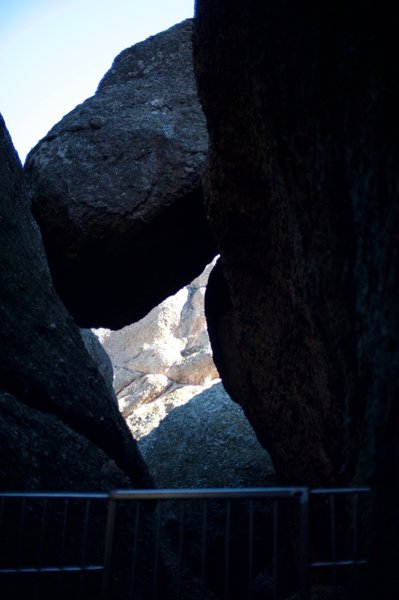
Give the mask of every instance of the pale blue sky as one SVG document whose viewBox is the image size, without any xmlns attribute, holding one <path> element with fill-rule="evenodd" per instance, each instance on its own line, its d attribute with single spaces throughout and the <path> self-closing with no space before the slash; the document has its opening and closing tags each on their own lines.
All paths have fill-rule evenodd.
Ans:
<svg viewBox="0 0 399 600">
<path fill-rule="evenodd" d="M 0 109 L 22 161 L 30 149 L 47 133 L 49 129 L 78 104 L 94 93 L 99 82 L 111 65 L 113 59 L 120 51 L 193 15 L 194 9 L 194 0 L 0 0 Z"/>
</svg>

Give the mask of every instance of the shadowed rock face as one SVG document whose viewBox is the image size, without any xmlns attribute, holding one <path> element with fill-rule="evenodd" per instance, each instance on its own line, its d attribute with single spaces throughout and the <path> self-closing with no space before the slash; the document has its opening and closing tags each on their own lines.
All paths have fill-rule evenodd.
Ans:
<svg viewBox="0 0 399 600">
<path fill-rule="evenodd" d="M 51 281 L 38 228 L 31 215 L 29 200 L 21 167 L 2 119 L 0 125 L 0 340 L 1 437 L 5 444 L 0 456 L 0 488 L 47 489 L 97 489 L 130 484 L 146 487 L 151 485 L 151 480 L 135 443 L 99 371 L 85 349 L 79 330 L 55 293 Z M 58 475 L 52 480 L 50 472 Z"/>
<path fill-rule="evenodd" d="M 0 427 L 2 443 L 2 459 L 0 469 L 0 484 L 2 490 L 61 490 L 88 491 L 112 489 L 116 487 L 129 487 L 132 481 L 97 445 L 90 442 L 84 434 L 79 433 L 53 414 L 41 411 L 20 402 L 7 393 L 0 393 Z"/>
<path fill-rule="evenodd" d="M 210 276 L 208 300 L 209 330 L 218 369 L 229 394 L 241 403 L 259 438 L 271 454 L 277 473 L 283 481 L 330 485 L 338 482 L 371 481 L 375 484 L 375 518 L 372 535 L 373 577 L 371 597 L 392 598 L 397 592 L 396 573 L 399 555 L 398 482 L 399 430 L 397 414 L 399 351 L 398 286 L 399 177 L 398 60 L 397 42 L 388 34 L 376 33 L 375 24 L 392 17 L 370 3 L 260 2 L 232 5 L 225 0 L 198 0 L 196 33 L 194 45 L 197 80 L 210 135 L 210 153 L 207 174 L 207 213 L 221 253 L 220 267 Z"/>
<path fill-rule="evenodd" d="M 211 339 L 222 335 L 221 353 L 223 357 L 222 378 L 229 393 L 242 404 L 259 437 L 270 452 L 282 481 L 318 484 L 337 483 L 342 465 L 343 425 L 343 406 L 352 393 L 354 286 L 351 269 L 354 253 L 352 216 L 344 177 L 339 137 L 331 139 L 337 115 L 331 115 L 324 105 L 332 102 L 335 75 L 327 47 L 319 53 L 322 35 L 315 30 L 305 35 L 306 24 L 298 9 L 298 28 L 289 18 L 285 24 L 283 10 L 274 14 L 268 3 L 252 12 L 228 11 L 223 2 L 200 3 L 196 50 L 196 63 L 200 95 L 208 121 L 210 137 L 210 152 L 207 186 L 207 206 L 211 224 L 221 251 L 220 267 L 209 287 L 208 306 L 218 303 L 232 307 L 223 313 L 223 322 L 215 323 L 222 315 L 211 315 L 212 308 L 208 309 Z M 315 105 L 324 109 L 315 115 Z M 214 298 L 223 289 L 224 298 Z M 240 94 L 234 93 L 240 81 Z M 306 454 L 299 450 L 306 444 Z"/>
<path fill-rule="evenodd" d="M 114 391 L 113 384 L 114 375 L 112 362 L 106 351 L 104 349 L 100 341 L 93 331 L 89 329 L 80 329 L 80 333 L 84 344 L 87 351 L 97 366 L 115 402 L 117 403 L 117 399 Z"/>
<path fill-rule="evenodd" d="M 208 142 L 204 116 L 197 98 L 192 65 L 192 21 L 188 20 L 122 52 L 101 82 L 96 94 L 63 118 L 32 151 L 27 160 L 26 169 L 33 191 L 33 210 L 41 229 L 56 290 L 80 326 L 120 328 L 141 318 L 164 299 L 191 281 L 215 255 L 204 212 L 201 179 Z"/>
</svg>

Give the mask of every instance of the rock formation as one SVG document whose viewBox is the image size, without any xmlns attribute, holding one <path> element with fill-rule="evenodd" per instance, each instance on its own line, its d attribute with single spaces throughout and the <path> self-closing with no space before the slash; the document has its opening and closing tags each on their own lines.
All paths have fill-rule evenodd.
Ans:
<svg viewBox="0 0 399 600">
<path fill-rule="evenodd" d="M 136 440 L 147 433 L 164 417 L 167 411 L 177 404 L 184 402 L 219 378 L 213 359 L 206 327 L 203 301 L 209 273 L 213 267 L 212 262 L 200 276 L 176 294 L 168 298 L 140 321 L 116 331 L 100 329 L 96 331 L 106 352 L 112 361 L 114 372 L 114 387 L 122 414 L 127 419 Z"/>
<path fill-rule="evenodd" d="M 369 580 L 363 597 L 387 600 L 396 597 L 399 553 L 398 480 L 399 435 L 397 414 L 399 351 L 398 200 L 399 121 L 397 111 L 399 97 L 397 40 L 383 28 L 373 3 L 245 2 L 232 4 L 226 0 L 197 0 L 194 43 L 195 71 L 210 138 L 206 180 L 206 212 L 221 258 L 208 283 L 206 310 L 215 361 L 227 391 L 242 407 L 263 446 L 270 452 L 280 482 L 319 485 L 373 482 Z M 94 96 L 66 116 L 29 155 L 26 170 L 56 289 L 81 326 L 120 327 L 138 319 L 193 278 L 215 254 L 202 206 L 202 175 L 208 140 L 191 70 L 190 20 L 120 54 Z M 1 418 L 7 452 L 1 455 L 0 484 L 37 488 L 45 484 L 48 451 L 34 432 L 47 432 L 57 475 L 68 465 L 68 474 L 54 484 L 72 488 L 85 474 L 84 466 L 73 462 L 73 453 L 59 451 L 53 440 L 60 439 L 86 453 L 93 472 L 84 484 L 102 488 L 119 481 L 144 485 L 149 481 L 142 460 L 95 366 L 86 353 L 79 332 L 54 293 L 18 163 L 6 133 L 2 129 L 1 152 L 0 347 Z M 159 393 L 170 380 L 181 377 L 180 362 L 166 363 L 162 378 L 147 380 Z M 191 403 L 168 414 L 159 433 L 181 413 L 190 414 Z"/>
<path fill-rule="evenodd" d="M 397 592 L 397 566 L 399 557 L 398 480 L 399 433 L 397 416 L 399 349 L 398 186 L 399 133 L 397 107 L 399 98 L 397 41 L 385 26 L 393 15 L 371 3 L 266 2 L 232 4 L 226 0 L 198 0 L 194 53 L 199 93 L 208 124 L 210 151 L 207 173 L 207 210 L 221 256 L 219 268 L 213 271 L 209 286 L 208 309 L 210 335 L 219 372 L 228 392 L 241 403 L 262 444 L 269 450 L 280 478 L 285 482 L 331 485 L 341 482 L 374 482 L 375 511 L 371 537 L 372 575 L 366 597 L 393 598 Z"/>
<path fill-rule="evenodd" d="M 29 154 L 25 167 L 32 187 L 34 213 L 40 225 L 56 290 L 80 326 L 119 328 L 138 320 L 167 297 L 191 281 L 216 254 L 204 214 L 201 178 L 207 147 L 205 120 L 197 98 L 192 66 L 191 19 L 124 51 L 118 56 L 98 87 L 96 94 L 65 116 Z"/>
<path fill-rule="evenodd" d="M 0 392 L 0 416 L 1 448 L 0 483 L 2 491 L 29 490 L 59 490 L 88 491 L 113 489 L 123 487 L 131 487 L 132 481 L 100 447 L 89 440 L 81 433 L 53 414 L 36 409 L 18 400 L 6 392 Z"/>
<path fill-rule="evenodd" d="M 259 443 L 241 408 L 229 398 L 221 383 L 217 383 L 198 394 L 184 404 L 175 408 L 161 421 L 160 425 L 139 441 L 139 446 L 156 486 L 161 488 L 192 487 L 250 487 L 275 485 L 275 476 L 273 466 L 267 452 Z"/>
<path fill-rule="evenodd" d="M 29 199 L 21 167 L 2 119 L 0 123 L 0 185 L 1 189 L 0 240 L 0 369 L 2 450 L 0 456 L 0 489 L 108 489 L 118 485 L 149 486 L 151 481 L 139 451 L 96 366 L 86 351 L 78 329 L 57 296 L 52 286 L 39 231 L 30 211 Z"/>
</svg>

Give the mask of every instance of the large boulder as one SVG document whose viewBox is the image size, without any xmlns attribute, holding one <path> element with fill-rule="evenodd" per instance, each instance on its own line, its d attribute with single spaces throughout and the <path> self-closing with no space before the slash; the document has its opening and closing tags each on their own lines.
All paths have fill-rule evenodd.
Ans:
<svg viewBox="0 0 399 600">
<path fill-rule="evenodd" d="M 257 439 L 240 406 L 230 399 L 220 382 L 199 393 L 184 404 L 176 407 L 147 435 L 140 439 L 139 446 L 152 476 L 157 487 L 165 488 L 248 487 L 275 485 L 276 481 L 274 470 L 270 457 Z"/>
<path fill-rule="evenodd" d="M 137 412 L 139 408 L 142 417 L 144 412 L 154 421 L 160 413 L 154 406 L 161 407 L 168 404 L 165 400 L 166 395 L 183 388 L 182 394 L 177 394 L 186 400 L 217 379 L 219 375 L 214 364 L 204 314 L 204 297 L 206 285 L 213 263 L 210 263 L 202 274 L 174 295 L 168 298 L 138 322 L 116 331 L 98 329 L 96 333 L 112 363 L 114 372 L 114 387 L 122 414 L 133 425 L 136 421 Z M 133 426 L 134 434 L 139 432 Z M 128 418 L 134 413 L 133 419 Z"/>
<path fill-rule="evenodd" d="M 399 471 L 399 421 L 397 417 L 399 349 L 399 275 L 398 252 L 399 208 L 397 193 L 399 187 L 398 62 L 397 42 L 386 27 L 395 16 L 373 3 L 262 2 L 234 4 L 224 0 L 198 0 L 194 52 L 199 93 L 207 119 L 211 145 L 207 175 L 207 210 L 222 258 L 209 286 L 209 330 L 218 369 L 230 394 L 239 400 L 264 446 L 269 450 L 280 478 L 285 482 L 330 485 L 353 482 L 374 482 L 375 512 L 371 533 L 372 561 L 367 597 L 392 598 L 397 594 Z"/>
<path fill-rule="evenodd" d="M 33 218 L 21 166 L 14 150 L 3 120 L 0 119 L 0 336 L 1 437 L 5 444 L 0 455 L 0 489 L 78 489 L 108 489 L 116 485 L 151 486 L 151 480 L 140 453 L 97 367 L 86 351 L 79 330 L 55 293 L 46 261 L 39 230 Z M 81 464 L 82 457 L 87 464 Z"/>
<path fill-rule="evenodd" d="M 191 281 L 215 255 L 203 208 L 202 173 L 208 142 L 204 116 L 198 101 L 192 65 L 192 20 L 187 20 L 122 52 L 101 82 L 95 95 L 64 117 L 30 153 L 26 162 L 26 170 L 32 187 L 34 212 L 41 229 L 55 287 L 66 306 L 81 326 L 119 328 L 138 320 L 167 297 Z"/>
</svg>

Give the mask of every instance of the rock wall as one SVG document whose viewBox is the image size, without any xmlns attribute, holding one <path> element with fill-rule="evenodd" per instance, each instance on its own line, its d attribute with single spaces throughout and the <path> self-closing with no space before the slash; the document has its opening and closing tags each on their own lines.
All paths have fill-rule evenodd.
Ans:
<svg viewBox="0 0 399 600">
<path fill-rule="evenodd" d="M 306 36 L 306 20 L 300 8 L 291 10 L 298 16 L 298 28 L 288 19 L 284 21 L 284 9 L 271 9 L 268 2 L 246 13 L 239 8 L 229 11 L 225 2 L 199 2 L 196 44 L 196 64 L 200 95 L 208 122 L 210 138 L 210 153 L 207 177 L 207 210 L 221 253 L 219 276 L 220 281 L 209 287 L 209 305 L 224 305 L 222 316 L 208 314 L 211 339 L 222 337 L 223 363 L 216 363 L 229 393 L 240 402 L 263 443 L 271 453 L 279 474 L 286 483 L 338 484 L 343 460 L 343 408 L 353 392 L 351 367 L 353 363 L 354 287 L 351 270 L 353 255 L 353 221 L 341 169 L 336 177 L 334 155 L 339 162 L 339 142 L 335 147 L 332 137 L 329 107 L 316 115 L 314 107 L 325 101 L 334 104 L 333 82 L 327 47 L 317 54 L 322 36 L 316 29 Z M 234 91 L 239 84 L 240 95 Z"/>
<path fill-rule="evenodd" d="M 192 64 L 192 20 L 187 20 L 122 52 L 102 80 L 95 95 L 66 115 L 29 154 L 25 168 L 32 189 L 33 209 L 41 229 L 56 291 L 81 327 L 109 327 L 116 329 L 137 321 L 166 298 L 188 284 L 216 254 L 203 209 L 202 176 L 208 141 L 205 120 L 197 96 Z"/>
<path fill-rule="evenodd" d="M 397 42 L 387 26 L 394 15 L 372 3 L 261 2 L 232 4 L 226 0 L 198 0 L 194 53 L 199 93 L 208 123 L 210 150 L 207 172 L 207 211 L 221 256 L 219 269 L 214 271 L 209 285 L 208 308 L 210 335 L 217 365 L 228 392 L 241 403 L 264 446 L 269 450 L 279 476 L 286 482 L 330 485 L 353 482 L 373 482 L 375 507 L 371 538 L 372 574 L 366 597 L 393 598 L 397 590 L 397 566 L 399 555 L 399 537 L 397 464 L 399 437 L 397 413 L 399 349 L 398 276 L 398 191 L 399 127 L 397 108 L 399 98 Z"/>
<path fill-rule="evenodd" d="M 139 451 L 97 367 L 86 351 L 79 330 L 57 296 L 53 288 L 38 227 L 32 217 L 28 193 L 21 167 L 2 118 L 0 124 L 0 340 L 1 437 L 2 449 L 0 457 L 0 489 L 91 489 L 109 489 L 117 485 L 150 486 L 151 481 Z"/>
</svg>

